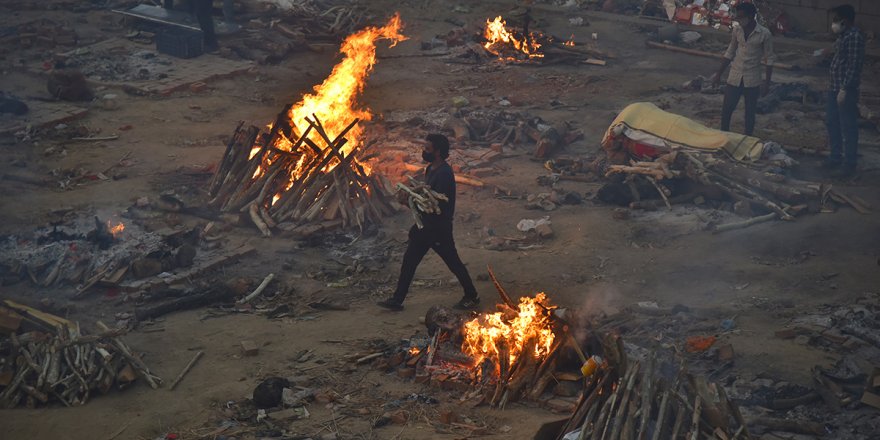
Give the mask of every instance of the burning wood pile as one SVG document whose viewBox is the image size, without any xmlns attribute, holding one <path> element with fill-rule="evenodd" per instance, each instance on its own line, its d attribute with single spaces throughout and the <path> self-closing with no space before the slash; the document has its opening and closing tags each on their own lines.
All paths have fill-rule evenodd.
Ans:
<svg viewBox="0 0 880 440">
<path fill-rule="evenodd" d="M 83 405 L 95 394 L 105 394 L 115 387 L 122 390 L 140 377 L 155 389 L 162 383 L 162 379 L 152 373 L 149 368 L 131 348 L 120 338 L 124 331 L 110 329 L 99 321 L 100 334 L 84 335 L 77 323 L 7 300 L 0 307 L 0 390 L 0 404 L 7 408 L 23 406 L 31 408 L 59 401 L 66 406 Z"/>
<path fill-rule="evenodd" d="M 604 58 L 611 57 L 608 53 L 589 47 L 583 43 L 575 43 L 573 34 L 570 39 L 566 40 L 539 32 L 529 30 L 531 18 L 528 12 L 522 12 L 517 17 L 518 21 L 522 23 L 521 29 L 510 27 L 502 16 L 498 16 L 493 19 L 487 19 L 482 36 L 482 46 L 485 51 L 499 59 L 509 62 L 540 64 L 544 65 L 561 63 L 605 65 Z"/>
<path fill-rule="evenodd" d="M 402 23 L 396 14 L 383 28 L 369 27 L 348 37 L 340 50 L 346 56 L 333 70 L 329 77 L 298 103 L 285 108 L 265 132 L 253 126 L 243 129 L 241 124 L 232 137 L 209 189 L 211 199 L 210 206 L 224 212 L 247 213 L 250 219 L 265 236 L 270 236 L 273 229 L 292 230 L 319 222 L 326 228 L 338 226 L 363 228 L 367 223 L 381 223 L 381 218 L 395 212 L 387 182 L 380 176 L 373 173 L 358 122 L 373 117 L 368 109 L 358 108 L 357 98 L 363 89 L 366 78 L 376 61 L 376 39 L 390 39 L 394 44 L 407 38 L 400 33 Z"/>
<path fill-rule="evenodd" d="M 676 369 L 672 361 L 651 352 L 638 359 L 625 348 L 623 340 L 615 334 L 592 332 L 581 343 L 573 336 L 575 317 L 571 311 L 553 306 L 546 295 L 542 293 L 513 302 L 489 270 L 502 300 L 496 312 L 467 317 L 437 306 L 428 311 L 425 320 L 431 339 L 409 341 L 411 345 L 369 354 L 360 353 L 352 358 L 359 364 L 373 361 L 380 369 L 396 369 L 400 378 L 414 377 L 415 381 L 465 393 L 463 398 L 501 408 L 517 401 L 541 402 L 553 408 L 546 392 L 551 384 L 566 382 L 579 385 L 578 399 L 571 405 L 569 418 L 560 429 L 557 438 L 568 440 L 582 439 L 661 438 L 679 439 L 750 438 L 744 418 L 720 385 L 710 382 L 704 377 L 688 373 L 683 362 Z"/>
</svg>

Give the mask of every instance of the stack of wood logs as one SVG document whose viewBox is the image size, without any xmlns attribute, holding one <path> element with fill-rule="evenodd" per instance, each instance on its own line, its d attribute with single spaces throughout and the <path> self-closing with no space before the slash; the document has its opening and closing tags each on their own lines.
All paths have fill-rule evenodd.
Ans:
<svg viewBox="0 0 880 440">
<path fill-rule="evenodd" d="M 670 209 L 672 204 L 693 200 L 694 194 L 670 197 L 671 191 L 662 184 L 662 180 L 685 177 L 707 188 L 711 188 L 744 207 L 746 212 L 765 212 L 744 221 L 714 227 L 715 232 L 719 232 L 749 226 L 756 223 L 775 219 L 792 220 L 795 216 L 808 211 L 817 211 L 829 200 L 849 205 L 861 213 L 869 213 L 869 206 L 855 197 L 850 197 L 832 188 L 829 184 L 797 180 L 781 174 L 766 172 L 761 168 L 762 164 L 751 164 L 733 161 L 718 155 L 692 152 L 681 149 L 676 149 L 653 160 L 632 161 L 629 165 L 609 165 L 606 169 L 606 176 L 619 173 L 628 175 L 628 179 L 642 177 L 648 180 L 657 190 L 664 204 Z M 631 203 L 631 208 L 646 208 L 652 204 L 640 201 Z"/>
<path fill-rule="evenodd" d="M 236 130 L 210 185 L 211 207 L 222 211 L 247 213 L 254 224 L 266 236 L 271 236 L 274 228 L 289 230 L 304 224 L 320 221 L 336 222 L 344 227 L 364 227 L 367 223 L 380 224 L 382 218 L 395 212 L 388 185 L 382 176 L 369 173 L 355 156 L 363 151 L 359 148 L 345 156 L 342 148 L 347 142 L 345 136 L 358 121 L 353 121 L 331 141 L 317 117 L 307 118 L 308 127 L 300 135 L 290 123 L 287 106 L 278 116 L 270 131 L 264 132 L 254 126 L 243 129 L 241 123 Z M 283 149 L 277 147 L 288 140 L 290 147 Z"/>
<path fill-rule="evenodd" d="M 8 338 L 0 339 L 0 359 L 5 360 L 0 365 L 0 403 L 7 408 L 13 408 L 23 404 L 30 408 L 56 401 L 68 406 L 85 404 L 94 393 L 107 393 L 114 385 L 121 389 L 135 381 L 138 377 L 142 378 L 155 390 L 163 380 L 155 376 L 141 359 L 122 339 L 123 330 L 109 328 L 99 321 L 100 334 L 82 335 L 79 324 L 8 300 L 0 308 L 0 329 L 9 333 Z"/>
<path fill-rule="evenodd" d="M 664 380 L 654 353 L 641 361 L 628 361 L 619 336 L 607 335 L 603 342 L 607 362 L 586 380 L 582 395 L 573 413 L 556 437 L 561 440 L 567 433 L 569 438 L 601 440 L 610 439 L 713 439 L 751 439 L 744 419 L 738 408 L 727 396 L 722 386 L 707 381 L 705 377 L 687 374 L 683 362 L 673 380 Z"/>
<path fill-rule="evenodd" d="M 448 202 L 448 197 L 444 194 L 432 190 L 426 183 L 418 181 L 409 176 L 411 186 L 404 185 L 403 183 L 398 183 L 397 188 L 401 191 L 408 193 L 408 206 L 409 206 L 416 225 L 420 229 L 424 228 L 421 218 L 421 213 L 440 215 L 442 210 L 439 205 L 439 201 Z"/>
</svg>

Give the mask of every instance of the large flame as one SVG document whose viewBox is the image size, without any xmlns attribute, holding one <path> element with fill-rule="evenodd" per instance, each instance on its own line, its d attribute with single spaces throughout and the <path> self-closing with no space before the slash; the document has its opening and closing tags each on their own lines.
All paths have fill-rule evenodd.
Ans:
<svg viewBox="0 0 880 440">
<path fill-rule="evenodd" d="M 361 108 L 356 100 L 363 90 L 366 78 L 372 70 L 376 60 L 376 40 L 381 39 L 391 40 L 391 47 L 407 39 L 401 32 L 403 25 L 399 14 L 395 14 L 384 27 L 368 27 L 346 38 L 339 51 L 345 56 L 333 69 L 331 73 L 322 84 L 315 86 L 313 93 L 304 95 L 301 101 L 293 106 L 289 112 L 290 121 L 297 135 L 303 133 L 306 125 L 305 119 L 317 116 L 322 122 L 327 135 L 332 140 L 356 118 L 365 121 L 372 119 L 372 113 L 366 108 Z M 360 145 L 362 129 L 357 125 L 346 134 L 348 141 L 341 151 L 346 155 L 352 152 Z M 309 137 L 317 142 L 319 138 L 318 133 L 310 133 Z M 289 142 L 285 145 L 279 145 L 278 149 L 289 150 L 290 146 Z"/>
<path fill-rule="evenodd" d="M 511 46 L 517 51 L 521 52 L 531 58 L 540 58 L 544 56 L 540 51 L 541 45 L 536 42 L 534 38 L 527 38 L 527 36 L 519 37 L 512 32 L 508 31 L 505 20 L 501 16 L 497 16 L 494 20 L 487 19 L 484 37 L 487 41 L 484 46 L 489 52 L 500 56 L 505 45 Z"/>
<path fill-rule="evenodd" d="M 521 354 L 542 358 L 549 354 L 555 338 L 550 317 L 551 307 L 545 293 L 539 293 L 534 297 L 521 297 L 518 306 L 517 313 L 512 318 L 501 312 L 483 315 L 465 323 L 462 351 L 473 358 L 477 367 L 487 359 L 493 361 L 498 367 L 500 356 L 507 354 L 508 358 L 508 365 L 512 365 Z"/>
</svg>

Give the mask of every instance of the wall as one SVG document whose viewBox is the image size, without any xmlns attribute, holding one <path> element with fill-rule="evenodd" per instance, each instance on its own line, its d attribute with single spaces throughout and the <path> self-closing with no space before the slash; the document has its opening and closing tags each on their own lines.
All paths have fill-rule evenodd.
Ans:
<svg viewBox="0 0 880 440">
<path fill-rule="evenodd" d="M 856 9 L 856 25 L 866 31 L 871 31 L 880 34 L 880 0 L 766 0 L 769 4 L 785 11 L 791 20 L 796 29 L 800 31 L 816 33 L 825 32 L 830 32 L 830 17 L 827 13 L 828 9 L 841 4 L 850 4 Z"/>
</svg>

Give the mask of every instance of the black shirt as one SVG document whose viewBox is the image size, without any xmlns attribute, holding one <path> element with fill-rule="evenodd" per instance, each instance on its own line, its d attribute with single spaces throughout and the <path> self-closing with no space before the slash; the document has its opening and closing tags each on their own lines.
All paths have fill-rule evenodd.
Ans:
<svg viewBox="0 0 880 440">
<path fill-rule="evenodd" d="M 454 178 L 454 173 L 451 167 L 448 163 L 444 162 L 438 166 L 429 165 L 425 171 L 425 182 L 429 185 L 431 189 L 448 197 L 448 201 L 439 201 L 441 214 L 432 214 L 422 213 L 422 217 L 423 223 L 427 226 L 443 226 L 447 225 L 451 226 L 454 215 L 455 206 L 456 186 Z"/>
</svg>

